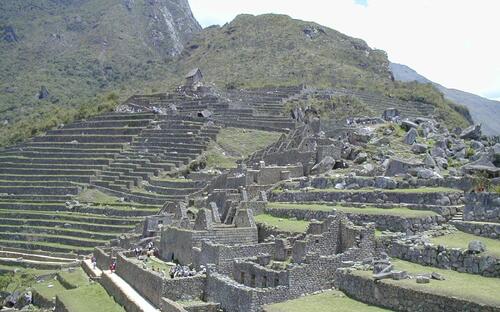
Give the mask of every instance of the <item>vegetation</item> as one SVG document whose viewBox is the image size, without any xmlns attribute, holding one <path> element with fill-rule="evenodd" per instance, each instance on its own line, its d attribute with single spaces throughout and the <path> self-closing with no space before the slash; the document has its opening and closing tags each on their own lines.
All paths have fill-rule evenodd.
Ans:
<svg viewBox="0 0 500 312">
<path fill-rule="evenodd" d="M 270 305 L 264 307 L 264 311 L 269 312 L 329 312 L 333 311 L 338 312 L 349 312 L 353 311 L 366 312 L 390 311 L 385 309 L 363 303 L 350 298 L 340 291 L 335 291 L 331 290 L 318 294 L 305 296 L 298 299 L 291 300 L 280 303 Z"/>
<path fill-rule="evenodd" d="M 279 218 L 266 214 L 262 214 L 255 216 L 256 223 L 261 223 L 269 226 L 274 227 L 281 231 L 296 233 L 302 233 L 306 231 L 309 224 L 308 221 L 289 219 L 283 218 Z"/>
<path fill-rule="evenodd" d="M 270 14 L 258 16 L 242 15 L 222 27 L 209 27 L 194 37 L 180 57 L 172 58 L 165 47 L 161 48 L 143 40 L 149 24 L 143 17 L 156 15 L 148 13 L 150 9 L 137 1 L 137 10 L 128 11 L 124 5 L 116 5 L 115 0 L 88 0 L 76 6 L 59 1 L 41 0 L 36 5 L 13 0 L 0 3 L 1 28 L 12 25 L 20 40 L 14 44 L 0 40 L 2 55 L 0 63 L 0 146 L 15 143 L 76 119 L 84 118 L 114 109 L 118 103 L 134 93 L 148 94 L 181 84 L 184 73 L 199 66 L 207 80 L 222 88 L 259 87 L 270 85 L 295 85 L 303 83 L 317 87 L 337 87 L 375 92 L 399 99 L 428 103 L 436 107 L 438 117 L 449 127 L 468 125 L 466 111 L 448 101 L 431 85 L 396 82 L 392 81 L 385 52 L 371 49 L 364 41 L 350 37 L 314 23 L 294 20 L 286 16 Z M 352 114 L 369 113 L 369 109 L 359 99 L 348 97 L 334 97 L 326 102 L 318 101 L 311 103 L 322 108 L 323 113 L 338 118 Z M 40 99 L 37 95 L 43 85 L 49 92 L 48 98 Z"/>
<path fill-rule="evenodd" d="M 96 283 L 92 283 L 92 284 L 74 289 L 75 290 L 67 290 L 57 294 L 59 299 L 64 304 L 68 311 L 77 312 L 109 311 L 110 312 L 124 312 L 125 310 L 114 301 L 112 297 L 111 298 L 103 287 Z"/>
<path fill-rule="evenodd" d="M 451 234 L 435 237 L 431 239 L 432 243 L 441 245 L 445 246 L 449 248 L 458 248 L 467 249 L 469 242 L 475 240 L 482 241 L 486 246 L 486 254 L 494 255 L 496 257 L 500 257 L 500 240 L 481 237 L 474 235 L 458 231 Z"/>
<path fill-rule="evenodd" d="M 345 95 L 336 95 L 338 96 L 333 96 L 327 99 L 322 99 L 314 97 L 310 97 L 304 100 L 300 100 L 297 102 L 290 102 L 285 106 L 284 111 L 288 112 L 296 106 L 303 108 L 310 108 L 317 111 L 322 118 L 342 120 L 349 117 L 364 116 L 372 116 L 376 114 L 361 100 L 358 97 Z"/>
<path fill-rule="evenodd" d="M 441 274 L 445 277 L 445 281 L 432 281 L 428 284 L 418 284 L 414 280 L 402 280 L 398 281 L 388 280 L 383 281 L 396 285 L 400 285 L 447 296 L 470 299 L 479 302 L 500 305 L 500 300 L 497 293 L 500 293 L 500 285 L 497 278 L 490 278 L 472 274 L 464 273 L 460 273 L 455 271 L 428 267 L 400 260 L 393 260 L 395 270 L 403 270 L 413 274 L 437 272 Z M 362 272 L 367 275 L 371 275 L 371 272 Z"/>
<path fill-rule="evenodd" d="M 215 142 L 210 143 L 206 152 L 204 153 L 202 161 L 207 168 L 235 168 L 237 165 L 237 161 L 245 158 L 255 151 L 263 148 L 277 141 L 281 134 L 280 133 L 256 130 L 252 130 L 236 128 L 223 128 L 219 133 Z"/>
</svg>

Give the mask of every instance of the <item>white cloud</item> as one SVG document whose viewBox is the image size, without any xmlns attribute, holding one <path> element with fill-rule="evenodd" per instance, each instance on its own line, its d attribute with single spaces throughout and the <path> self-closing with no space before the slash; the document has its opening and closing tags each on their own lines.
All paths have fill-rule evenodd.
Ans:
<svg viewBox="0 0 500 312">
<path fill-rule="evenodd" d="M 354 0 L 254 0 L 250 1 L 236 0 L 189 0 L 194 14 L 203 26 L 215 24 L 223 24 L 230 21 L 239 13 L 261 14 L 266 13 L 279 13 L 286 14 L 298 19 L 314 21 L 342 32 L 348 35 L 364 39 L 370 46 L 387 51 L 391 60 L 411 67 L 428 78 L 449 87 L 463 90 L 486 96 L 500 91 L 500 41 L 497 36 L 500 29 L 500 19 L 496 16 L 500 10 L 500 0 L 368 0 L 368 6 L 357 5 Z"/>
</svg>

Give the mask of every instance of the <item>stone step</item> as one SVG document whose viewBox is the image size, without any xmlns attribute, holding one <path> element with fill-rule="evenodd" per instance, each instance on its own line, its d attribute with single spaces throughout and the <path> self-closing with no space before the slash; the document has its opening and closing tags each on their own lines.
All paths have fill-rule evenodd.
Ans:
<svg viewBox="0 0 500 312">
<path fill-rule="evenodd" d="M 98 229 L 101 226 L 108 228 L 112 226 L 126 229 L 133 226 L 142 219 L 140 218 L 116 216 L 107 216 L 103 214 L 80 213 L 76 213 L 60 212 L 52 210 L 48 210 L 36 209 L 30 210 L 27 206 L 25 210 L 17 209 L 13 207 L 6 206 L 9 208 L 0 207 L 0 217 L 7 219 L 18 219 L 23 220 L 23 218 L 30 218 L 34 220 L 27 220 L 26 223 L 35 222 L 40 222 L 40 224 L 77 223 L 90 224 Z"/>
<path fill-rule="evenodd" d="M 8 163 L 31 164 L 68 164 L 91 165 L 109 165 L 110 159 L 99 158 L 97 159 L 89 159 L 67 158 L 26 158 L 4 157 L 0 157 L 0 163 Z"/>
<path fill-rule="evenodd" d="M 4 194 L 25 195 L 29 194 L 32 195 L 76 195 L 80 192 L 78 187 L 46 187 L 34 186 L 30 187 L 22 186 L 0 186 L 0 194 Z"/>
<path fill-rule="evenodd" d="M 87 135 L 83 136 L 73 135 L 46 135 L 44 136 L 40 136 L 33 139 L 36 142 L 65 142 L 70 143 L 74 142 L 85 143 L 128 143 L 133 140 L 134 136 L 128 135 Z"/>
<path fill-rule="evenodd" d="M 107 240 L 103 240 L 84 238 L 69 236 L 58 235 L 50 234 L 28 233 L 16 232 L 18 233 L 2 232 L 0 230 L 0 241 L 7 240 L 14 241 L 37 242 L 55 243 L 63 245 L 80 250 L 80 247 L 93 247 L 102 245 L 106 245 Z"/>
<path fill-rule="evenodd" d="M 96 135 L 137 135 L 141 132 L 143 128 L 132 127 L 128 128 L 127 127 L 123 128 L 64 128 L 55 130 L 51 130 L 47 131 L 47 135 L 81 135 L 79 136 Z"/>
<path fill-rule="evenodd" d="M 84 239 L 93 239 L 103 241 L 107 241 L 115 238 L 121 233 L 108 233 L 104 232 L 88 231 L 81 229 L 52 227 L 48 227 L 31 225 L 14 225 L 0 224 L 0 232 L 7 233 L 11 233 L 28 235 L 35 234 L 45 234 L 50 235 L 72 237 Z"/>
<path fill-rule="evenodd" d="M 39 174 L 35 175 L 29 174 L 16 174 L 18 175 L 10 174 L 0 174 L 0 180 L 7 181 L 67 181 L 81 183 L 91 183 L 91 175 L 74 175 L 70 174 L 64 175 L 45 175 Z"/>
<path fill-rule="evenodd" d="M 80 261 L 76 261 L 68 263 L 55 262 L 47 261 L 41 261 L 37 260 L 25 259 L 21 257 L 17 258 L 13 258 L 3 257 L 0 256 L 0 263 L 1 265 L 21 267 L 28 268 L 35 268 L 41 270 L 60 270 L 64 268 L 76 267 L 80 265 Z"/>
</svg>

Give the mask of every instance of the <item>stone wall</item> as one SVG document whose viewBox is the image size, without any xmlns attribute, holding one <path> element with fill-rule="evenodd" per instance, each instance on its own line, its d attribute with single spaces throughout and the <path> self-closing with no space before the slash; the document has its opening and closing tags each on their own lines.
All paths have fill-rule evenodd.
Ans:
<svg viewBox="0 0 500 312">
<path fill-rule="evenodd" d="M 199 275 L 199 276 L 188 277 L 184 278 L 166 279 L 164 281 L 163 287 L 162 296 L 171 300 L 177 301 L 199 300 L 203 299 L 206 286 L 206 276 Z"/>
<path fill-rule="evenodd" d="M 111 273 L 104 272 L 99 280 L 99 282 L 104 288 L 110 296 L 112 296 L 117 303 L 124 307 L 127 312 L 143 312 L 142 308 L 133 301 L 125 294 L 121 290 L 114 282 L 110 279 L 109 274 L 113 274 Z"/>
<path fill-rule="evenodd" d="M 161 301 L 161 312 L 187 312 L 181 305 L 167 298 L 162 298 Z"/>
<path fill-rule="evenodd" d="M 458 230 L 476 235 L 489 238 L 496 239 L 500 239 L 500 223 L 488 223 L 470 222 L 456 221 L 452 221 L 451 224 L 453 224 Z"/>
<path fill-rule="evenodd" d="M 231 246 L 219 244 L 215 244 L 211 242 L 204 241 L 202 243 L 200 256 L 196 266 L 202 265 L 215 264 L 217 272 L 228 275 L 231 273 L 233 262 L 235 258 L 242 258 L 251 257 L 262 254 L 266 254 L 274 256 L 275 248 L 275 243 L 266 243 L 247 245 L 237 245 Z"/>
<path fill-rule="evenodd" d="M 123 254 L 119 253 L 117 256 L 117 260 L 116 273 L 129 284 L 134 287 L 139 294 L 151 302 L 154 306 L 159 306 L 161 301 L 162 294 L 162 290 L 165 280 L 159 273 L 143 269 L 138 265 L 126 258 Z"/>
<path fill-rule="evenodd" d="M 352 222 L 359 225 L 366 223 L 375 223 L 378 230 L 389 230 L 395 232 L 402 232 L 412 234 L 429 229 L 436 225 L 442 224 L 445 220 L 442 216 L 431 216 L 418 218 L 414 217 L 411 218 L 407 217 L 387 215 L 363 214 L 345 213 Z M 300 220 L 325 220 L 328 216 L 336 213 L 332 207 L 332 211 L 324 211 L 301 209 L 287 208 L 272 209 L 274 208 L 265 208 L 265 213 L 282 218 L 296 218 Z"/>
<path fill-rule="evenodd" d="M 418 290 L 392 284 L 390 281 L 380 281 L 376 283 L 369 277 L 360 276 L 350 273 L 346 270 L 338 270 L 335 274 L 335 286 L 344 292 L 350 297 L 370 304 L 379 306 L 398 311 L 419 312 L 461 311 L 466 312 L 499 312 L 500 308 L 476 303 L 467 300 L 449 296 L 440 295 L 430 291 Z"/>
<path fill-rule="evenodd" d="M 474 221 L 493 222 L 500 223 L 500 194 L 492 193 L 471 193 L 466 195 L 466 204 L 464 210 L 464 221 Z"/>
<path fill-rule="evenodd" d="M 491 277 L 500 277 L 500 259 L 488 255 L 478 254 L 473 254 L 465 250 L 457 248 L 447 248 L 430 244 L 420 245 L 411 244 L 405 241 L 396 240 L 390 239 L 382 239 L 378 241 L 383 247 L 379 250 L 384 249 L 392 257 L 428 266 L 432 266 L 445 269 L 448 269 Z"/>
<path fill-rule="evenodd" d="M 269 200 L 280 202 L 339 202 L 343 201 L 347 202 L 370 203 L 400 203 L 417 204 L 436 205 L 437 203 L 443 205 L 459 205 L 461 202 L 462 193 L 458 192 L 452 192 L 444 193 L 438 192 L 434 193 L 414 192 L 384 192 L 372 191 L 368 192 L 362 191 L 351 191 L 339 192 L 331 191 L 322 192 L 321 190 L 312 192 L 275 192 L 271 193 Z"/>
<path fill-rule="evenodd" d="M 168 227 L 166 230 L 162 231 L 160 247 L 162 258 L 168 261 L 175 259 L 184 264 L 194 263 L 192 247 L 200 247 L 203 240 L 209 240 L 215 243 L 230 245 L 239 244 L 254 244 L 258 242 L 257 232 L 257 228 L 250 227 L 246 228 L 213 228 L 212 230 L 204 231 L 196 231 L 172 227 Z"/>
</svg>

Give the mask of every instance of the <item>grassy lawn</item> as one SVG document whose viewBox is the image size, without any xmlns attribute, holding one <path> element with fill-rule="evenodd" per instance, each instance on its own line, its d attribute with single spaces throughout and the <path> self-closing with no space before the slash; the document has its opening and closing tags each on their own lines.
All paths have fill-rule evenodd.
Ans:
<svg viewBox="0 0 500 312">
<path fill-rule="evenodd" d="M 348 297 L 340 291 L 327 291 L 320 294 L 304 296 L 300 298 L 266 306 L 264 307 L 264 311 L 269 312 L 350 312 L 354 311 L 359 312 L 367 312 L 390 311 L 385 309 L 363 303 L 352 299 Z"/>
<path fill-rule="evenodd" d="M 145 262 L 137 260 L 137 261 L 140 265 L 145 264 L 148 269 L 161 272 L 164 271 L 166 275 L 166 277 L 169 277 L 169 272 L 172 265 L 169 265 L 168 263 L 161 260 L 155 257 L 150 257 L 147 262 Z"/>
<path fill-rule="evenodd" d="M 282 133 L 236 128 L 224 128 L 219 133 L 217 137 L 217 143 L 227 151 L 238 156 L 240 158 L 245 158 L 256 151 L 264 148 L 277 141 Z"/>
<path fill-rule="evenodd" d="M 486 253 L 500 258 L 500 240 L 486 238 L 463 232 L 458 231 L 454 233 L 447 235 L 432 238 L 431 241 L 435 244 L 442 245 L 451 248 L 458 248 L 467 249 L 470 241 L 477 240 L 482 241 L 486 246 Z M 500 279 L 499 282 L 500 285 Z"/>
<path fill-rule="evenodd" d="M 79 194 L 75 199 L 81 202 L 99 203 L 106 204 L 110 204 L 118 202 L 118 197 L 111 196 L 100 191 L 96 189 L 87 189 Z"/>
<path fill-rule="evenodd" d="M 282 231 L 288 232 L 299 233 L 305 232 L 309 224 L 309 221 L 297 220 L 292 220 L 284 218 L 279 218 L 275 217 L 266 214 L 256 215 L 255 220 L 256 222 L 265 224 L 269 226 L 275 227 Z"/>
<path fill-rule="evenodd" d="M 72 286 L 72 288 L 75 288 L 87 285 L 89 284 L 89 278 L 82 268 L 77 268 L 76 270 L 72 272 L 67 271 L 62 271 L 58 273 L 59 278 L 63 280 Z"/>
<path fill-rule="evenodd" d="M 324 211 L 328 212 L 334 209 L 347 213 L 358 214 L 385 215 L 408 217 L 421 217 L 434 216 L 439 215 L 433 211 L 419 210 L 414 210 L 403 207 L 389 208 L 380 208 L 369 206 L 363 208 L 355 207 L 351 207 L 337 206 L 325 204 L 308 204 L 286 203 L 282 203 L 274 202 L 268 204 L 268 207 L 274 209 L 301 209 L 315 211 Z"/>
<path fill-rule="evenodd" d="M 58 281 L 55 279 L 49 279 L 42 282 L 38 283 L 33 286 L 33 289 L 37 291 L 41 296 L 48 300 L 52 300 L 56 295 L 61 293 L 67 289 Z"/>
<path fill-rule="evenodd" d="M 117 312 L 124 312 L 125 310 L 113 300 L 113 298 L 109 296 L 102 286 L 94 282 L 93 284 L 72 290 L 68 290 L 60 293 L 58 297 L 66 307 L 68 311 L 77 312 L 92 312 L 96 311 Z"/>
<path fill-rule="evenodd" d="M 256 151 L 264 148 L 278 140 L 281 135 L 281 133 L 235 128 L 223 128 L 217 136 L 216 142 L 211 142 L 209 145 L 205 155 L 207 167 L 212 168 L 236 168 L 236 161 L 247 157 Z"/>
<path fill-rule="evenodd" d="M 427 291 L 432 293 L 461 298 L 465 298 L 484 303 L 493 304 L 500 307 L 500 280 L 497 278 L 491 278 L 470 274 L 424 266 L 400 260 L 394 260 L 393 263 L 396 270 L 403 270 L 412 274 L 437 272 L 443 275 L 447 279 L 443 281 L 432 280 L 429 284 L 417 284 L 415 280 L 402 280 L 398 281 L 390 280 L 384 280 L 383 282 L 409 287 L 420 290 Z M 363 271 L 356 271 L 362 274 L 371 276 L 371 272 Z"/>
</svg>

